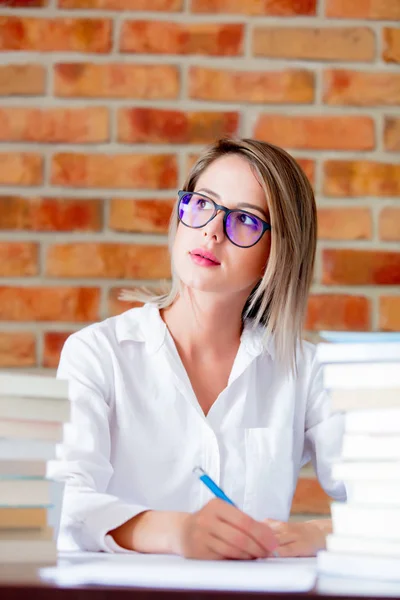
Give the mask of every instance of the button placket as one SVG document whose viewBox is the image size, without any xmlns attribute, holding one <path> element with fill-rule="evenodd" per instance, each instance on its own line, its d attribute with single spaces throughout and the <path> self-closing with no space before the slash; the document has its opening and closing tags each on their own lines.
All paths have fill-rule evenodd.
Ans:
<svg viewBox="0 0 400 600">
<path fill-rule="evenodd" d="M 203 464 L 200 465 L 215 482 L 219 485 L 221 472 L 221 464 L 220 453 L 217 436 L 210 426 L 206 423 L 204 423 L 202 432 L 203 458 Z M 201 494 L 202 504 L 203 505 L 210 501 L 215 496 L 202 484 Z"/>
</svg>

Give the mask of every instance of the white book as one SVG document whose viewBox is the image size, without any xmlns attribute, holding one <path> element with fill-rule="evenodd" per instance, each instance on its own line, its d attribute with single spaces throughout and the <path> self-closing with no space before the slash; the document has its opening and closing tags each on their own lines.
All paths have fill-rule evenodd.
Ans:
<svg viewBox="0 0 400 600">
<path fill-rule="evenodd" d="M 0 540 L 44 540 L 50 540 L 54 539 L 54 531 L 52 527 L 46 525 L 46 526 L 39 528 L 12 528 L 0 529 Z"/>
<path fill-rule="evenodd" d="M 21 419 L 32 421 L 66 422 L 70 420 L 70 401 L 67 399 L 58 399 L 0 396 L 0 418 L 5 419 Z"/>
<path fill-rule="evenodd" d="M 400 461 L 400 433 L 396 435 L 372 435 L 352 433 L 345 433 L 342 440 L 341 460 L 387 460 L 396 459 Z"/>
<path fill-rule="evenodd" d="M 0 479 L 0 506 L 7 507 L 7 506 L 20 507 L 32 507 L 49 506 L 52 504 L 51 487 L 52 481 L 44 479 Z"/>
<path fill-rule="evenodd" d="M 400 388 L 400 360 L 399 362 L 377 363 L 357 363 L 335 364 L 328 364 L 323 367 L 323 383 L 325 388 L 332 389 L 361 389 L 368 388 L 375 389 Z"/>
<path fill-rule="evenodd" d="M 377 506 L 395 506 L 400 507 L 400 478 L 398 479 L 390 479 L 378 481 L 370 479 L 368 480 L 344 480 L 347 496 L 347 502 L 351 504 Z"/>
<path fill-rule="evenodd" d="M 39 563 L 55 564 L 57 560 L 57 555 L 56 540 L 0 540 L 0 564 L 5 563 Z"/>
<path fill-rule="evenodd" d="M 69 384 L 67 380 L 59 379 L 50 376 L 15 373 L 0 373 L 0 396 L 20 396 L 34 398 L 41 398 L 64 399 L 68 398 L 68 390 Z"/>
<path fill-rule="evenodd" d="M 395 343 L 400 342 L 400 332 L 378 332 L 338 331 L 329 331 L 325 330 L 320 332 L 320 337 L 331 343 L 338 344 L 362 343 L 363 344 L 390 343 Z"/>
<path fill-rule="evenodd" d="M 56 444 L 53 442 L 38 440 L 16 440 L 5 438 L 0 438 L 0 460 L 25 460 L 23 461 L 51 460 L 56 458 Z"/>
<path fill-rule="evenodd" d="M 61 442 L 63 439 L 63 427 L 62 423 L 54 422 L 29 421 L 13 419 L 0 419 L 0 437 L 19 439 L 38 439 L 56 442 Z"/>
<path fill-rule="evenodd" d="M 40 477 L 45 477 L 47 470 L 47 460 L 0 460 L 0 476 Z"/>
<path fill-rule="evenodd" d="M 340 481 L 344 481 L 348 480 L 353 481 L 366 480 L 385 481 L 392 480 L 400 481 L 400 460 L 386 461 L 369 461 L 340 461 L 332 463 L 332 468 L 331 475 L 334 480 Z"/>
<path fill-rule="evenodd" d="M 392 408 L 388 408 L 384 410 L 377 409 L 349 411 L 345 414 L 344 421 L 344 428 L 346 433 L 359 433 L 382 434 L 400 434 L 400 409 Z"/>
<path fill-rule="evenodd" d="M 357 410 L 398 408 L 400 416 L 400 388 L 378 389 L 333 389 L 329 390 L 329 394 L 331 403 L 331 407 L 333 411 L 344 411 Z"/>
<path fill-rule="evenodd" d="M 400 581 L 400 562 L 398 558 L 394 558 L 371 556 L 363 554 L 339 553 L 324 551 L 320 551 L 317 557 L 317 569 L 321 574 L 342 577 L 347 577 L 378 580 L 381 581 Z"/>
<path fill-rule="evenodd" d="M 367 362 L 391 362 L 400 361 L 400 342 L 379 342 L 375 343 L 340 343 L 336 344 L 328 343 L 321 343 L 317 344 L 316 353 L 317 359 L 322 363 L 354 363 L 358 362 L 362 363 Z"/>
<path fill-rule="evenodd" d="M 331 502 L 331 511 L 333 527 L 333 533 L 336 535 L 349 536 L 363 538 L 377 538 L 384 540 L 400 541 L 400 507 L 395 508 L 391 507 L 369 507 L 347 503 Z"/>
<path fill-rule="evenodd" d="M 375 556 L 385 556 L 389 557 L 400 558 L 400 541 L 394 541 L 382 540 L 375 538 L 362 538 L 329 534 L 326 539 L 326 546 L 328 551 L 333 552 L 342 553 L 361 554 Z"/>
</svg>

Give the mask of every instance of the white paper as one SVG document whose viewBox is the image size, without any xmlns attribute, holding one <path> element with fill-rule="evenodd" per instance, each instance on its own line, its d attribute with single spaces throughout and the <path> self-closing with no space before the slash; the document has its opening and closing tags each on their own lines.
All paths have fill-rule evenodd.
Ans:
<svg viewBox="0 0 400 600">
<path fill-rule="evenodd" d="M 175 556 L 134 554 L 126 555 L 98 555 L 93 558 L 93 554 L 89 557 L 73 558 L 69 561 L 63 561 L 56 567 L 41 569 L 40 576 L 45 579 L 52 579 L 61 584 L 93 584 L 159 588 L 185 589 L 223 590 L 283 592 L 285 591 L 296 592 L 308 591 L 313 587 L 316 579 L 316 559 L 273 559 L 250 561 L 206 561 L 190 560 Z"/>
</svg>

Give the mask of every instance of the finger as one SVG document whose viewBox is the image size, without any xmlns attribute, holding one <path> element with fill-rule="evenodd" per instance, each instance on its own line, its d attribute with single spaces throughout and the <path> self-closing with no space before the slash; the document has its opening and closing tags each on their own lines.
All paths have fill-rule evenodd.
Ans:
<svg viewBox="0 0 400 600">
<path fill-rule="evenodd" d="M 219 521 L 216 529 L 212 533 L 212 535 L 227 543 L 238 550 L 239 552 L 244 553 L 250 558 L 264 558 L 269 555 L 269 552 L 249 535 L 245 532 L 223 521 Z"/>
<path fill-rule="evenodd" d="M 271 519 L 267 519 L 263 522 L 270 526 L 278 542 L 278 545 L 283 545 L 297 541 L 299 538 L 299 534 L 297 530 L 293 525 L 286 522 L 279 521 Z"/>
<path fill-rule="evenodd" d="M 294 542 L 288 544 L 284 546 L 279 546 L 275 551 L 278 557 L 284 558 L 293 557 L 308 557 L 315 556 L 315 554 L 310 548 L 303 544 L 298 542 Z"/>
<path fill-rule="evenodd" d="M 253 519 L 235 507 L 229 505 L 225 502 L 221 501 L 221 503 L 216 504 L 215 507 L 218 517 L 222 520 L 232 525 L 251 536 L 255 542 L 256 542 L 268 552 L 274 550 L 277 545 L 277 540 L 272 530 L 267 524 Z"/>
<path fill-rule="evenodd" d="M 207 541 L 207 548 L 213 553 L 219 556 L 219 559 L 248 560 L 253 558 L 250 554 L 230 544 L 224 540 L 210 534 Z"/>
<path fill-rule="evenodd" d="M 296 533 L 286 530 L 287 531 L 278 532 L 274 532 L 276 538 L 278 542 L 278 546 L 285 545 L 297 542 L 299 537 Z"/>
<path fill-rule="evenodd" d="M 205 551 L 201 558 L 207 560 L 225 560 L 225 555 L 221 554 L 211 547 L 211 545 L 207 543 L 204 544 Z"/>
<path fill-rule="evenodd" d="M 263 522 L 265 523 L 273 529 L 280 529 L 281 527 L 286 525 L 286 523 L 278 520 L 272 519 L 265 519 Z"/>
</svg>

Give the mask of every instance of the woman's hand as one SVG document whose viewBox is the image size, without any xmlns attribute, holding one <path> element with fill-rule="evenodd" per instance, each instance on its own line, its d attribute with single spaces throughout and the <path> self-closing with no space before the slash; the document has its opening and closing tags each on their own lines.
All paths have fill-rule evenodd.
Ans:
<svg viewBox="0 0 400 600">
<path fill-rule="evenodd" d="M 332 531 L 331 519 L 324 519 L 301 522 L 284 522 L 271 519 L 267 519 L 263 522 L 271 527 L 278 541 L 278 546 L 275 550 L 276 555 L 280 557 L 306 557 L 315 556 L 318 551 L 326 547 L 326 535 Z"/>
<path fill-rule="evenodd" d="M 235 507 L 219 499 L 213 499 L 196 513 L 186 515 L 181 524 L 176 551 L 187 558 L 200 559 L 249 559 L 270 557 L 277 544 L 274 534 L 268 524 L 253 519 Z"/>
</svg>

